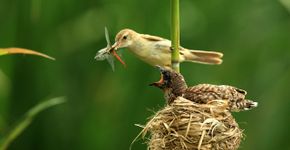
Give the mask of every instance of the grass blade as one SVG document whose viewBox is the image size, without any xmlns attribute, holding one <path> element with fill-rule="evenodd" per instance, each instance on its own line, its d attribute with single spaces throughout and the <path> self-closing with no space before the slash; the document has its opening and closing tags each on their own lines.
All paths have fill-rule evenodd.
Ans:
<svg viewBox="0 0 290 150">
<path fill-rule="evenodd" d="M 0 150 L 6 150 L 11 143 L 29 126 L 32 122 L 35 116 L 39 114 L 41 112 L 47 109 L 57 105 L 61 104 L 65 102 L 65 98 L 63 97 L 56 97 L 58 98 L 54 98 L 47 101 L 42 102 L 38 104 L 32 108 L 27 112 L 22 120 L 10 131 L 4 137 L 1 141 L 0 146 Z"/>
<path fill-rule="evenodd" d="M 10 54 L 24 54 L 35 55 L 43 57 L 49 59 L 54 60 L 56 59 L 52 57 L 42 53 L 27 49 L 19 48 L 0 48 L 0 56 Z"/>
</svg>

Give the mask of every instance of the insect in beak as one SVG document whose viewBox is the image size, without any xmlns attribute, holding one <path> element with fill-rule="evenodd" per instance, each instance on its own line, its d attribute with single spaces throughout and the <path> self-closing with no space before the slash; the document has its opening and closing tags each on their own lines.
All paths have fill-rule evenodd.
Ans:
<svg viewBox="0 0 290 150">
<path fill-rule="evenodd" d="M 107 49 L 109 49 L 109 52 L 114 55 L 119 62 L 126 67 L 126 64 L 125 63 L 116 52 L 116 50 L 117 50 L 119 46 L 118 42 L 117 42 L 111 46 L 110 39 L 109 41 L 109 36 L 107 28 L 105 28 L 105 35 L 107 43 Z"/>
<path fill-rule="evenodd" d="M 110 50 L 110 54 L 111 52 L 121 64 L 122 62 L 122 65 L 126 67 L 126 64 L 120 57 L 116 52 L 115 48 L 112 47 L 112 50 Z"/>
<path fill-rule="evenodd" d="M 109 39 L 109 36 L 107 28 L 105 26 L 105 36 L 107 43 L 107 47 L 104 48 L 98 51 L 95 57 L 96 60 L 104 60 L 106 59 L 109 63 L 111 65 L 113 72 L 114 70 L 114 61 L 113 57 L 115 57 L 118 61 L 122 63 L 122 65 L 126 67 L 126 64 L 125 63 L 116 52 L 116 50 L 118 47 L 117 43 L 115 43 L 112 47 Z"/>
</svg>

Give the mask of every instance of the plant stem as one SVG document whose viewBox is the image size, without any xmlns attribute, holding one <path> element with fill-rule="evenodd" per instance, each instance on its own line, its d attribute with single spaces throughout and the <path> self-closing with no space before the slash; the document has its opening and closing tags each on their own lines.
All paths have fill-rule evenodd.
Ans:
<svg viewBox="0 0 290 150">
<path fill-rule="evenodd" d="M 61 104 L 65 102 L 65 98 L 63 97 L 56 97 L 58 98 L 54 98 L 47 101 L 42 102 L 39 104 L 30 109 L 25 115 L 25 116 L 11 131 L 7 133 L 8 134 L 3 136 L 5 137 L 0 137 L 0 150 L 4 150 L 8 149 L 8 146 L 24 131 L 32 122 L 35 117 L 42 111 L 54 106 Z"/>
<path fill-rule="evenodd" d="M 179 55 L 180 37 L 180 27 L 179 10 L 179 0 L 171 0 L 171 46 L 172 50 L 171 55 L 171 63 L 172 69 L 178 72 L 179 72 Z"/>
</svg>

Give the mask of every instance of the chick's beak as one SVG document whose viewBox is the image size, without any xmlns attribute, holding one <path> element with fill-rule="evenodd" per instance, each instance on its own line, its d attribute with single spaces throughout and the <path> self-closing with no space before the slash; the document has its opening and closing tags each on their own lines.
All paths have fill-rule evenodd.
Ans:
<svg viewBox="0 0 290 150">
<path fill-rule="evenodd" d="M 165 68 L 162 67 L 158 65 L 154 66 L 159 69 L 159 70 L 162 75 L 165 71 Z"/>
<path fill-rule="evenodd" d="M 164 79 L 162 74 L 161 73 L 161 77 L 159 81 L 149 84 L 151 86 L 159 87 L 160 88 L 164 82 Z"/>
<path fill-rule="evenodd" d="M 156 82 L 150 84 L 148 85 L 153 86 L 161 88 L 164 83 L 164 77 L 163 73 L 165 72 L 165 69 L 162 67 L 158 65 L 154 66 L 158 69 L 159 69 L 160 73 L 160 80 Z"/>
</svg>

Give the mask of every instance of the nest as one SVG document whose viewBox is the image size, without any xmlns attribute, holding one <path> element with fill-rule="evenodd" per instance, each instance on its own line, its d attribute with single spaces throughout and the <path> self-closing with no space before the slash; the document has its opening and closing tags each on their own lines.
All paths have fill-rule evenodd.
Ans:
<svg viewBox="0 0 290 150">
<path fill-rule="evenodd" d="M 227 101 L 221 100 L 216 100 L 212 101 L 207 104 L 198 104 L 183 98 L 179 97 L 176 100 L 155 114 L 146 125 L 142 131 L 143 137 L 149 132 L 150 136 L 148 142 L 148 148 L 151 150 L 235 150 L 239 147 L 241 140 L 243 136 L 242 131 L 231 114 L 226 108 L 227 104 Z"/>
</svg>

